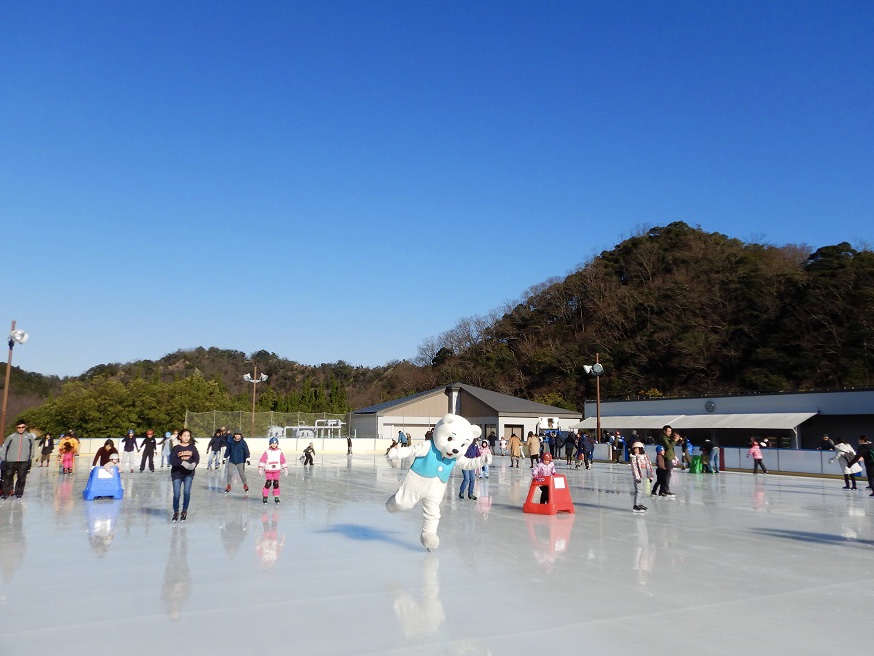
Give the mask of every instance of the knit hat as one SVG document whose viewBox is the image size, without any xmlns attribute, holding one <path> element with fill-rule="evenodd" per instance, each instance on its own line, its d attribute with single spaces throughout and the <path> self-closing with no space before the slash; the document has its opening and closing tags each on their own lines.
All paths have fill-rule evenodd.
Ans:
<svg viewBox="0 0 874 656">
<path fill-rule="evenodd" d="M 637 441 L 632 444 L 631 447 L 632 450 L 636 448 L 644 449 L 644 446 L 642 442 Z"/>
</svg>

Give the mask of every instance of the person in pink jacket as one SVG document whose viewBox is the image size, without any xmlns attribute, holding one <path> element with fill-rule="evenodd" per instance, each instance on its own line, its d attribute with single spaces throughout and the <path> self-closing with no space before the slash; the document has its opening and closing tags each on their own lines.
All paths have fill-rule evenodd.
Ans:
<svg viewBox="0 0 874 656">
<path fill-rule="evenodd" d="M 555 466 L 552 460 L 551 454 L 547 452 L 542 457 L 532 468 L 532 478 L 537 479 L 544 479 L 555 474 Z M 549 484 L 539 486 L 541 491 L 540 504 L 547 504 L 549 501 Z"/>
<path fill-rule="evenodd" d="M 750 448 L 747 455 L 747 459 L 752 456 L 754 460 L 754 474 L 758 474 L 757 470 L 760 466 L 763 474 L 768 474 L 767 470 L 764 465 L 760 446 L 753 437 L 750 440 Z"/>
<path fill-rule="evenodd" d="M 641 503 L 641 490 L 644 478 L 648 479 L 651 484 L 654 476 L 652 463 L 649 458 L 642 442 L 634 442 L 631 447 L 630 462 L 632 471 L 634 488 L 633 489 L 634 499 L 633 512 L 638 513 L 646 512 L 649 509 Z"/>
<path fill-rule="evenodd" d="M 258 469 L 260 474 L 265 477 L 265 483 L 262 492 L 263 503 L 267 505 L 270 492 L 272 486 L 274 501 L 276 504 L 280 503 L 280 488 L 279 483 L 280 471 L 286 476 L 288 476 L 288 468 L 285 456 L 279 447 L 279 440 L 275 437 L 271 437 L 269 441 L 269 447 L 260 458 Z"/>
</svg>

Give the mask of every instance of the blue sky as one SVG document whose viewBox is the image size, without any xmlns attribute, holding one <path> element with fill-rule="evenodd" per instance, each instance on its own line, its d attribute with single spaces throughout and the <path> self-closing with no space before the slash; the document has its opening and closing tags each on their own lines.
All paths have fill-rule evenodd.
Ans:
<svg viewBox="0 0 874 656">
<path fill-rule="evenodd" d="M 461 317 L 486 313 L 552 276 L 561 276 L 640 229 L 679 220 L 745 240 L 812 245 L 874 243 L 874 84 L 874 6 L 869 2 L 512 2 L 87 1 L 75 2 L 7 2 L 0 5 L 0 212 L 6 255 L 6 285 L 0 297 L 0 323 L 15 320 L 32 338 L 15 352 L 14 365 L 45 374 L 76 375 L 97 364 L 158 357 L 181 348 L 215 346 L 252 352 L 263 348 L 304 364 L 342 361 L 371 366 L 414 356 L 419 343 L 454 326 Z"/>
</svg>

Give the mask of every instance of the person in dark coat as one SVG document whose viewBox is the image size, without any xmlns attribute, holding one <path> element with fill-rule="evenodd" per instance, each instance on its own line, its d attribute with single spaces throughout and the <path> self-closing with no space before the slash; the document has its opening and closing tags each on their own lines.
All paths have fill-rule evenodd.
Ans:
<svg viewBox="0 0 874 656">
<path fill-rule="evenodd" d="M 155 471 L 154 458 L 157 446 L 157 442 L 154 436 L 154 430 L 148 430 L 141 446 L 142 454 L 140 468 L 139 472 L 143 472 L 148 461 L 149 470 L 153 472 Z"/>
<path fill-rule="evenodd" d="M 103 466 L 108 463 L 112 454 L 119 455 L 119 453 L 115 446 L 112 439 L 107 439 L 102 447 L 100 447 L 96 453 L 92 462 L 92 466 Z"/>
<path fill-rule="evenodd" d="M 49 433 L 45 433 L 39 441 L 38 446 L 40 449 L 39 467 L 49 466 L 50 457 L 54 449 L 54 441 L 52 435 Z"/>
</svg>

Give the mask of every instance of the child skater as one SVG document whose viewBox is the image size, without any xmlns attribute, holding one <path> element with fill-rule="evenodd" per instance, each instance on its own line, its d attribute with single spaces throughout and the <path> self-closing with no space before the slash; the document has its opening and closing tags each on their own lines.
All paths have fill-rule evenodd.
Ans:
<svg viewBox="0 0 874 656">
<path fill-rule="evenodd" d="M 178 521 L 186 522 L 190 498 L 190 493 L 196 467 L 199 462 L 199 453 L 193 442 L 190 429 L 184 428 L 178 434 L 179 443 L 173 447 L 169 460 L 173 493 L 173 511 L 172 522 Z M 182 511 L 180 516 L 179 509 L 180 494 L 182 498 Z"/>
<path fill-rule="evenodd" d="M 480 455 L 492 455 L 491 449 L 488 440 L 484 438 L 480 445 Z M 479 478 L 489 478 L 489 464 L 483 464 L 481 470 L 479 473 Z"/>
<path fill-rule="evenodd" d="M 555 474 L 555 466 L 552 460 L 552 454 L 545 452 L 539 462 L 532 467 L 532 479 L 544 478 Z M 549 500 L 549 484 L 539 486 L 541 491 L 540 504 L 547 504 Z"/>
<path fill-rule="evenodd" d="M 279 483 L 280 469 L 285 476 L 289 474 L 286 459 L 279 446 L 279 440 L 275 437 L 271 437 L 269 441 L 269 447 L 260 458 L 258 469 L 260 475 L 265 476 L 265 483 L 262 491 L 263 505 L 268 503 L 269 491 L 272 485 L 273 490 L 274 502 L 280 504 L 280 488 Z"/>
<path fill-rule="evenodd" d="M 658 445 L 656 448 L 656 483 L 652 487 L 651 492 L 651 496 L 667 496 L 661 491 L 664 489 L 667 470 L 666 463 L 664 446 Z"/>
<path fill-rule="evenodd" d="M 653 470 L 651 461 L 645 451 L 644 445 L 640 442 L 634 442 L 631 447 L 630 462 L 632 471 L 634 486 L 634 499 L 633 512 L 638 513 L 643 513 L 649 509 L 641 503 L 641 487 L 645 476 L 651 484 L 653 477 Z"/>
<path fill-rule="evenodd" d="M 73 474 L 73 470 L 74 454 L 72 445 L 66 444 L 61 455 L 61 461 L 63 474 Z"/>
<path fill-rule="evenodd" d="M 761 468 L 763 474 L 768 474 L 764 464 L 760 446 L 754 438 L 750 438 L 750 447 L 747 456 L 748 459 L 751 455 L 754 460 L 754 466 L 753 473 L 758 474 L 758 468 Z"/>
</svg>

